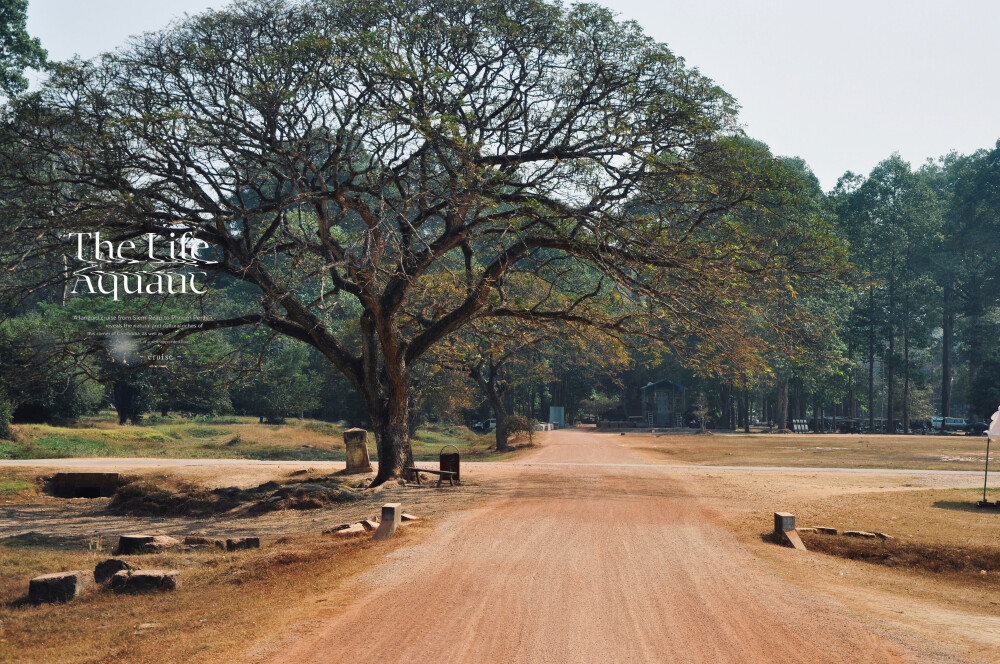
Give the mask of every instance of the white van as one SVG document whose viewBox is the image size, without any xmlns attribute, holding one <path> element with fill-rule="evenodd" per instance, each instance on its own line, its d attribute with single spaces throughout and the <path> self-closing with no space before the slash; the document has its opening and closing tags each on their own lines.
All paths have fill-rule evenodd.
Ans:
<svg viewBox="0 0 1000 664">
<path fill-rule="evenodd" d="M 967 423 L 964 419 L 960 418 L 950 417 L 945 418 L 939 417 L 935 417 L 931 419 L 932 429 L 935 430 L 953 431 L 962 430 L 966 427 Z"/>
</svg>

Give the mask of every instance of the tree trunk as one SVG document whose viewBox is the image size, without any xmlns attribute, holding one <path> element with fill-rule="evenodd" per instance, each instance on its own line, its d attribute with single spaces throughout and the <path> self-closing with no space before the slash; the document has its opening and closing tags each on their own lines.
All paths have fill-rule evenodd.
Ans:
<svg viewBox="0 0 1000 664">
<path fill-rule="evenodd" d="M 814 393 L 812 406 L 813 422 L 815 433 L 823 433 L 822 425 L 820 418 L 821 418 L 818 393 Z"/>
<path fill-rule="evenodd" d="M 905 434 L 910 434 L 909 387 L 909 344 L 908 327 L 904 321 L 903 334 L 904 353 L 903 374 L 904 383 L 903 386 L 903 402 L 902 406 L 903 424 L 903 430 Z"/>
<path fill-rule="evenodd" d="M 894 412 L 895 384 L 895 336 L 893 331 L 892 330 L 889 335 L 888 357 L 886 363 L 887 387 L 885 433 L 894 432 Z"/>
<path fill-rule="evenodd" d="M 391 479 L 403 478 L 405 472 L 405 468 L 414 466 L 409 438 L 408 409 L 405 400 L 397 404 L 387 407 L 386 412 L 377 421 L 373 420 L 373 425 L 378 457 L 378 472 L 372 486 L 377 486 Z"/>
<path fill-rule="evenodd" d="M 968 377 L 968 393 L 966 400 L 969 405 L 968 418 L 972 421 L 978 421 L 978 414 L 974 410 L 972 394 L 981 364 L 982 335 L 981 320 L 981 315 L 980 311 L 974 311 L 969 317 L 969 323 L 968 356 L 969 360 Z"/>
<path fill-rule="evenodd" d="M 951 417 L 952 375 L 952 357 L 955 314 L 951 307 L 951 302 L 954 295 L 952 286 L 949 282 L 944 288 L 943 316 L 942 325 L 942 374 L 941 397 L 941 417 Z"/>
<path fill-rule="evenodd" d="M 398 344 L 391 343 L 392 332 L 383 331 L 384 340 L 377 335 L 374 315 L 367 313 L 361 318 L 362 356 L 361 369 L 358 373 L 358 387 L 373 427 L 378 457 L 378 471 L 371 486 L 378 486 L 389 480 L 405 478 L 405 468 L 413 466 L 412 450 L 410 445 L 409 386 L 404 358 Z"/>
<path fill-rule="evenodd" d="M 507 390 L 508 383 L 499 379 L 502 362 L 494 365 L 493 359 L 481 361 L 477 364 L 469 367 L 469 374 L 483 392 L 493 412 L 496 423 L 495 431 L 496 447 L 497 451 L 506 451 L 510 449 L 507 427 L 508 412 L 504 400 Z M 484 365 L 487 369 L 484 375 Z"/>
<path fill-rule="evenodd" d="M 509 442 L 509 437 L 507 429 L 507 422 L 508 414 L 504 402 L 503 395 L 498 395 L 494 390 L 490 390 L 487 394 L 490 405 L 493 411 L 496 422 L 495 436 L 496 442 L 496 449 L 499 451 L 505 451 L 510 449 Z"/>
<path fill-rule="evenodd" d="M 730 429 L 731 415 L 731 385 L 727 383 L 722 383 L 720 391 L 720 395 L 722 402 L 722 416 L 723 428 Z"/>
<path fill-rule="evenodd" d="M 743 395 L 744 407 L 744 420 L 743 424 L 745 433 L 750 433 L 751 431 L 750 427 L 751 423 L 750 396 L 749 390 L 746 390 Z"/>
<path fill-rule="evenodd" d="M 783 379 L 779 386 L 776 412 L 775 417 L 775 423 L 780 431 L 787 430 L 788 418 L 788 409 L 789 383 L 788 379 Z"/>
<path fill-rule="evenodd" d="M 868 364 L 868 410 L 869 432 L 874 432 L 874 371 L 875 349 L 875 332 L 874 307 L 872 287 L 869 287 L 870 291 L 869 298 L 870 302 L 869 307 Z"/>
</svg>

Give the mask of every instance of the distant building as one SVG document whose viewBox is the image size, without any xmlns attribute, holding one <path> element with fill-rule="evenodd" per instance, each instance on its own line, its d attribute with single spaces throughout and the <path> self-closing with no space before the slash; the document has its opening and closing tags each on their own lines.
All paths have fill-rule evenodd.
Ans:
<svg viewBox="0 0 1000 664">
<path fill-rule="evenodd" d="M 649 427 L 684 427 L 684 415 L 686 407 L 686 387 L 665 379 L 640 388 L 645 425 Z"/>
</svg>

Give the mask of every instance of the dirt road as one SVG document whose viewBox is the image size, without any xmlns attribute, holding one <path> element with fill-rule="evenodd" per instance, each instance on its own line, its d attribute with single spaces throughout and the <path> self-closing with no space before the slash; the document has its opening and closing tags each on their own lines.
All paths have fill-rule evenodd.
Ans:
<svg viewBox="0 0 1000 664">
<path fill-rule="evenodd" d="M 359 599 L 330 621 L 313 626 L 310 632 L 287 637 L 268 661 L 277 664 L 432 661 L 481 663 L 610 662 L 922 662 L 949 659 L 928 653 L 927 646 L 873 625 L 818 597 L 811 596 L 771 575 L 724 529 L 678 470 L 646 464 L 613 436 L 561 430 L 527 461 L 540 464 L 476 471 L 516 473 L 514 492 L 492 504 L 443 519 L 427 543 L 411 548 L 360 582 Z"/>
</svg>

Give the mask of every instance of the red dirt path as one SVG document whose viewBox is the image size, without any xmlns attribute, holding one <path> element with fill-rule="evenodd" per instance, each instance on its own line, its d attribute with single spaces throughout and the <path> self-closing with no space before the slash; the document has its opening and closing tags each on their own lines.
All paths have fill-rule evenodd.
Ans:
<svg viewBox="0 0 1000 664">
<path fill-rule="evenodd" d="M 925 662 L 929 657 L 908 641 L 867 626 L 840 607 L 799 590 L 771 574 L 722 527 L 675 470 L 649 465 L 611 436 L 575 431 L 557 431 L 527 461 L 566 462 L 596 465 L 478 467 L 470 472 L 494 474 L 515 488 L 507 499 L 442 520 L 426 543 L 411 548 L 361 582 L 359 599 L 338 615 L 282 646 L 271 664 L 350 662 L 467 662 L 471 663 L 620 662 L 734 663 L 739 662 Z M 603 467 L 603 463 L 633 463 L 637 466 Z"/>
</svg>

